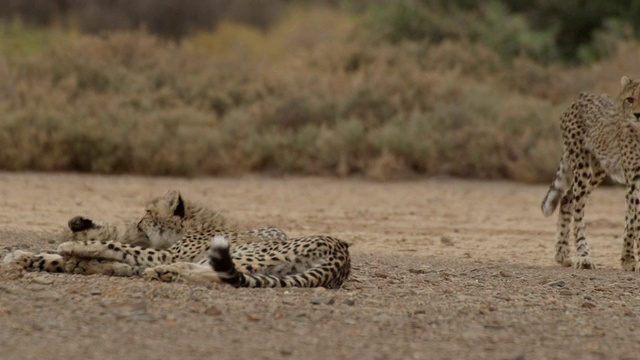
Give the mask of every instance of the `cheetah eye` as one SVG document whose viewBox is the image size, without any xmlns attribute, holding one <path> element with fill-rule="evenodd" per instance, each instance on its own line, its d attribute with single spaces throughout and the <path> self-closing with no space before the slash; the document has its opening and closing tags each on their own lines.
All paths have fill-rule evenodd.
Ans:
<svg viewBox="0 0 640 360">
<path fill-rule="evenodd" d="M 633 97 L 628 97 L 624 100 L 630 104 L 633 104 L 635 100 Z"/>
</svg>

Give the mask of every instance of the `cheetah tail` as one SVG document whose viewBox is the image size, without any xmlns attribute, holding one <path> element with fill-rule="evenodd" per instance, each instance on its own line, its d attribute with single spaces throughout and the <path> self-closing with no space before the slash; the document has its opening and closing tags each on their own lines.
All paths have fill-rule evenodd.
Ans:
<svg viewBox="0 0 640 360">
<path fill-rule="evenodd" d="M 230 250 L 229 241 L 222 235 L 215 235 L 212 240 L 209 261 L 213 269 L 222 281 L 238 287 L 240 282 L 240 274 L 236 269 L 230 254 Z"/>
<path fill-rule="evenodd" d="M 339 287 L 348 276 L 350 265 L 348 260 L 337 274 L 330 264 L 321 264 L 298 274 L 279 276 L 257 273 L 251 274 L 247 274 L 237 271 L 230 253 L 228 240 L 223 235 L 216 235 L 213 239 L 209 257 L 210 264 L 222 282 L 227 283 L 236 287 L 259 288 L 292 287 L 318 287 L 323 286 L 329 288 L 334 288 Z M 337 277 L 333 280 L 327 280 L 317 275 L 320 273 L 332 274 Z"/>
<path fill-rule="evenodd" d="M 567 192 L 568 185 L 564 161 L 561 161 L 559 168 L 556 173 L 552 183 L 547 193 L 542 202 L 541 207 L 542 213 L 547 217 L 553 214 L 566 190 Z"/>
</svg>

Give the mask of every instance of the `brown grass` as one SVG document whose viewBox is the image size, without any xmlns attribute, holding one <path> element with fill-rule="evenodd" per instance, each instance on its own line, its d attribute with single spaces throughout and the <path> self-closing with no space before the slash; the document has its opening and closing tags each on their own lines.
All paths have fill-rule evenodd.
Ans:
<svg viewBox="0 0 640 360">
<path fill-rule="evenodd" d="M 356 20 L 335 10 L 295 11 L 265 33 L 237 24 L 223 23 L 215 33 L 199 33 L 178 44 L 162 41 L 143 32 L 115 33 L 99 37 L 68 33 L 29 43 L 29 47 L 0 52 L 0 168 L 7 170 L 29 170 L 182 175 L 235 174 L 250 172 L 351 175 L 360 174 L 377 179 L 401 178 L 412 174 L 445 175 L 480 178 L 503 178 L 530 182 L 549 181 L 558 163 L 560 144 L 558 116 L 579 91 L 616 94 L 620 75 L 633 76 L 640 47 L 635 43 L 621 43 L 613 58 L 588 67 L 543 66 L 524 57 L 509 62 L 481 45 L 465 42 L 378 44 L 357 31 Z M 20 29 L 12 32 L 13 40 L 31 30 Z"/>
</svg>

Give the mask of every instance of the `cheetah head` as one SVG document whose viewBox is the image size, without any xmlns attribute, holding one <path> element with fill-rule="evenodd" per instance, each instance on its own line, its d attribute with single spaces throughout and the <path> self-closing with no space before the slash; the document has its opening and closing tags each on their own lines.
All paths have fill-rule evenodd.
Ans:
<svg viewBox="0 0 640 360">
<path fill-rule="evenodd" d="M 146 213 L 138 224 L 138 228 L 147 235 L 152 247 L 162 249 L 168 248 L 174 244 L 182 237 L 183 231 L 183 220 L 185 216 L 185 204 L 179 192 L 174 190 L 168 192 L 163 196 L 152 201 L 146 206 Z"/>
<path fill-rule="evenodd" d="M 619 97 L 622 101 L 623 108 L 633 114 L 637 120 L 640 120 L 640 81 L 630 79 L 626 76 L 622 76 L 621 81 L 622 91 Z"/>
</svg>

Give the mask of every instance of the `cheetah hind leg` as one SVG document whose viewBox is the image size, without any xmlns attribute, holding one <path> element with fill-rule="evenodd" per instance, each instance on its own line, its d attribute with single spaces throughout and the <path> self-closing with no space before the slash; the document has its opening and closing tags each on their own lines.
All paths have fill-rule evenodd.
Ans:
<svg viewBox="0 0 640 360">
<path fill-rule="evenodd" d="M 116 276 L 133 276 L 139 274 L 141 270 L 127 264 L 113 261 L 103 260 L 82 259 L 74 257 L 64 257 L 58 254 L 46 253 L 35 254 L 30 252 L 17 250 L 3 258 L 3 263 L 17 265 L 27 271 L 40 271 L 56 273 L 64 273 L 90 275 L 97 274 Z"/>
<path fill-rule="evenodd" d="M 596 157 L 592 154 L 589 155 L 589 160 L 591 172 L 585 195 L 586 199 L 596 187 L 599 186 L 606 176 L 606 174 Z M 576 269 L 596 269 L 595 265 L 592 261 L 588 253 L 586 239 L 583 239 L 582 244 L 576 242 L 578 256 L 577 257 L 574 265 Z"/>
<path fill-rule="evenodd" d="M 556 262 L 565 267 L 571 267 L 573 264 L 570 254 L 569 240 L 570 234 L 570 228 L 572 221 L 571 215 L 573 208 L 572 203 L 573 199 L 571 191 L 567 191 L 562 197 L 560 202 L 560 206 L 557 223 L 557 230 L 555 248 L 555 258 Z"/>
<path fill-rule="evenodd" d="M 589 168 L 575 171 L 571 189 L 573 193 L 573 206 L 572 210 L 573 222 L 573 229 L 575 240 L 576 254 L 577 254 L 574 266 L 577 269 L 595 269 L 595 265 L 590 257 L 588 244 L 584 232 L 585 225 L 584 222 L 584 210 L 587 199 L 595 188 L 602 182 L 606 175 L 599 162 L 591 152 L 588 157 Z M 579 179 L 588 180 L 582 186 L 582 192 Z"/>
</svg>

